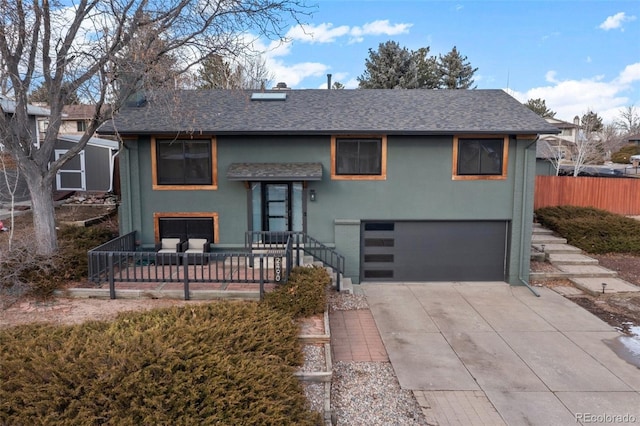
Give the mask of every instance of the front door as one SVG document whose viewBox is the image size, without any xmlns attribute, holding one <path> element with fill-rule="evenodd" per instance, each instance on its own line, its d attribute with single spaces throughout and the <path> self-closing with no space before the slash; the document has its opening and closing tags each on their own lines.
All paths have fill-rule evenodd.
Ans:
<svg viewBox="0 0 640 426">
<path fill-rule="evenodd" d="M 304 223 L 303 182 L 251 182 L 251 199 L 252 231 L 278 232 L 285 232 L 289 231 L 302 232 L 305 228 Z"/>
<path fill-rule="evenodd" d="M 290 191 L 291 187 L 289 183 L 264 183 L 264 188 L 263 193 L 264 197 L 263 202 L 263 230 L 273 232 L 285 232 L 291 230 L 291 214 Z"/>
</svg>

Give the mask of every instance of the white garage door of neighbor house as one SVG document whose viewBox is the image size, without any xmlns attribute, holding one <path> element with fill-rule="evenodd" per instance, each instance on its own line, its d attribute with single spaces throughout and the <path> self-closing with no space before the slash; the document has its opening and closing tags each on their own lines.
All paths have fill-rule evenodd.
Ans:
<svg viewBox="0 0 640 426">
<path fill-rule="evenodd" d="M 56 190 L 65 190 L 86 191 L 85 153 L 83 149 L 79 154 L 72 158 L 57 172 L 56 179 Z M 55 160 L 57 160 L 68 151 L 66 150 L 55 150 Z"/>
</svg>

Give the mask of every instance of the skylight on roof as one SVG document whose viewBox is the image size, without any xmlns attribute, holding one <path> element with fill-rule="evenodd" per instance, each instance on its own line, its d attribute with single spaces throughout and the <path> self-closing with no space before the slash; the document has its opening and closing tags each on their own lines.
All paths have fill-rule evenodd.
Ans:
<svg viewBox="0 0 640 426">
<path fill-rule="evenodd" d="M 252 93 L 251 98 L 252 101 L 282 101 L 286 100 L 287 94 L 280 92 L 255 92 L 257 93 Z"/>
</svg>

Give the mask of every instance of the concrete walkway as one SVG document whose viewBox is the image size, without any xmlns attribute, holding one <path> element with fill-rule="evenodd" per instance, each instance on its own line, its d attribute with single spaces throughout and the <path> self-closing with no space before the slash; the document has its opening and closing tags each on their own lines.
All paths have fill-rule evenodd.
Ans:
<svg viewBox="0 0 640 426">
<path fill-rule="evenodd" d="M 610 347 L 621 334 L 587 311 L 549 289 L 539 288 L 542 297 L 535 297 L 526 287 L 514 287 L 502 282 L 486 283 L 370 283 L 361 285 L 401 387 L 413 391 L 431 425 L 538 425 L 609 424 L 640 422 L 640 370 L 619 357 Z"/>
</svg>

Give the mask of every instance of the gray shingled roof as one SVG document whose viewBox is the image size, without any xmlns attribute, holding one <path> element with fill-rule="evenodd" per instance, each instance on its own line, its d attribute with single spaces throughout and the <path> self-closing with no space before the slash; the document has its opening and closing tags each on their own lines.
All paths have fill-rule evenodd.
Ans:
<svg viewBox="0 0 640 426">
<path fill-rule="evenodd" d="M 259 180 L 263 181 L 272 180 L 322 180 L 322 163 L 233 163 L 229 166 L 226 177 L 230 180 Z"/>
<path fill-rule="evenodd" d="M 182 132 L 228 134 L 330 134 L 346 133 L 429 134 L 473 133 L 543 134 L 559 133 L 557 129 L 502 90 L 292 90 L 286 91 L 286 100 L 251 100 L 252 91 L 218 90 L 177 91 L 150 99 L 143 106 L 123 108 L 115 119 L 115 126 L 121 134 L 156 134 Z M 110 134 L 114 132 L 114 123 L 108 122 L 100 129 L 100 133 Z"/>
</svg>

